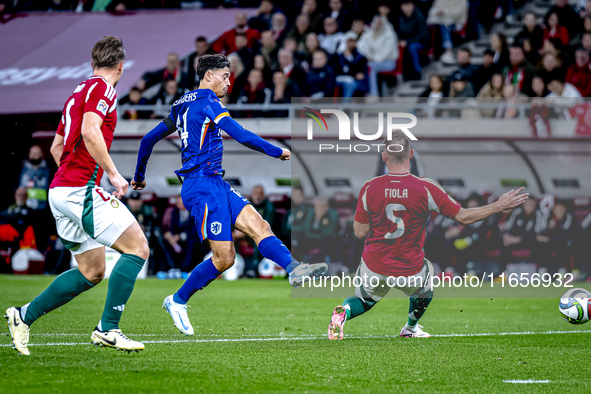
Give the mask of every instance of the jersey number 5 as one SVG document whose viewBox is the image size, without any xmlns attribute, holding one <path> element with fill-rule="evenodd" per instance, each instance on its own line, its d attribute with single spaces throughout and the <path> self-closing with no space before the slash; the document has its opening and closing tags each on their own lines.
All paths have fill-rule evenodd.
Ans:
<svg viewBox="0 0 591 394">
<path fill-rule="evenodd" d="M 400 204 L 395 204 L 391 203 L 386 206 L 385 211 L 388 219 L 394 223 L 398 228 L 393 232 L 389 232 L 385 234 L 384 238 L 389 239 L 394 239 L 398 238 L 404 234 L 405 228 L 403 219 L 394 215 L 394 211 L 405 211 L 406 209 L 404 205 Z"/>
</svg>

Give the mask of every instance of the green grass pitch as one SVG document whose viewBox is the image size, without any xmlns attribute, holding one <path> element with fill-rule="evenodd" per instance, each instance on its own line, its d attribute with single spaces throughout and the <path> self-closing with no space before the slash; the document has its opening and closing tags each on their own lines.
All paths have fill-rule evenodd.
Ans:
<svg viewBox="0 0 591 394">
<path fill-rule="evenodd" d="M 121 327 L 125 334 L 146 344 L 144 352 L 128 354 L 90 345 L 90 335 L 101 315 L 107 287 L 106 281 L 64 306 L 38 320 L 31 329 L 31 357 L 19 356 L 11 349 L 9 336 L 0 336 L 0 393 L 43 392 L 103 393 L 260 392 L 413 392 L 591 392 L 591 324 L 577 326 L 566 323 L 558 314 L 558 299 L 434 299 L 421 323 L 427 332 L 436 335 L 457 334 L 462 336 L 443 336 L 424 339 L 402 339 L 397 337 L 406 320 L 408 301 L 403 299 L 385 299 L 365 315 L 346 323 L 345 340 L 331 342 L 326 339 L 327 325 L 333 309 L 342 299 L 292 299 L 287 281 L 243 280 L 228 282 L 218 280 L 191 299 L 189 313 L 196 333 L 195 337 L 186 337 L 173 327 L 171 318 L 160 308 L 164 297 L 174 292 L 182 282 L 150 279 L 138 282 L 125 310 Z M 0 276 L 1 310 L 28 302 L 49 284 L 53 277 Z M 504 383 L 503 380 L 526 380 L 549 381 L 549 383 Z M 485 333 L 510 335 L 466 336 Z M 568 331 L 551 334 L 547 331 Z"/>
</svg>

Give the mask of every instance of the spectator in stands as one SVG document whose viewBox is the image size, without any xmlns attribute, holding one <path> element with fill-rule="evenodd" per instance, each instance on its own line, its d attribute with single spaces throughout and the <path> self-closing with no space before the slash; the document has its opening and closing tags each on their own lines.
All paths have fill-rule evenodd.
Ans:
<svg viewBox="0 0 591 394">
<path fill-rule="evenodd" d="M 346 35 L 347 46 L 345 51 L 337 56 L 336 67 L 335 71 L 336 77 L 336 85 L 342 88 L 342 97 L 347 98 L 351 98 L 356 91 L 364 93 L 368 92 L 369 88 L 367 69 L 367 59 L 360 54 L 356 48 L 356 34 L 350 30 Z M 345 102 L 351 101 L 346 98 Z"/>
<path fill-rule="evenodd" d="M 397 29 L 400 47 L 404 48 L 410 56 L 414 72 L 408 74 L 406 79 L 421 79 L 421 73 L 422 67 L 420 61 L 420 51 L 425 50 L 429 45 L 430 40 L 426 20 L 421 11 L 416 8 L 413 0 L 403 0 L 400 5 L 402 12 L 398 21 L 398 29 Z"/>
<path fill-rule="evenodd" d="M 298 51 L 305 51 L 305 43 L 306 37 L 311 31 L 309 18 L 309 14 L 299 14 L 296 19 L 293 27 L 287 35 L 286 38 L 293 38 L 296 42 L 296 47 Z"/>
<path fill-rule="evenodd" d="M 487 104 L 500 103 L 503 97 L 504 85 L 504 79 L 501 73 L 495 73 L 492 77 L 482 88 L 478 93 L 479 103 Z M 480 110 L 483 117 L 493 117 L 495 113 L 495 108 L 484 108 Z"/>
<path fill-rule="evenodd" d="M 342 0 L 329 0 L 328 4 L 330 9 L 328 16 L 336 21 L 338 26 L 338 31 L 342 32 L 346 32 L 351 25 L 351 19 L 350 15 L 347 10 L 343 9 L 343 4 Z"/>
<path fill-rule="evenodd" d="M 195 52 L 190 54 L 186 62 L 185 72 L 186 76 L 186 85 L 189 91 L 196 89 L 198 85 L 196 70 L 197 62 L 199 58 L 206 54 L 211 54 L 216 53 L 210 47 L 207 40 L 204 36 L 200 36 L 195 39 Z"/>
<path fill-rule="evenodd" d="M 302 4 L 301 13 L 309 15 L 310 30 L 319 34 L 322 30 L 324 17 L 319 9 L 317 5 L 317 0 L 304 0 Z"/>
<path fill-rule="evenodd" d="M 294 84 L 299 87 L 303 87 L 306 82 L 306 73 L 299 65 L 295 64 L 293 56 L 293 52 L 284 49 L 280 49 L 278 53 L 278 60 L 280 69 L 284 74 L 287 78 L 289 82 Z"/>
<path fill-rule="evenodd" d="M 259 53 L 254 56 L 253 61 L 253 68 L 258 70 L 262 72 L 264 82 L 267 87 L 271 86 L 272 80 L 272 72 L 266 63 L 263 55 Z"/>
<path fill-rule="evenodd" d="M 266 30 L 261 33 L 261 39 L 260 41 L 261 45 L 260 50 L 260 54 L 264 57 L 266 65 L 272 69 L 276 69 L 278 65 L 277 57 L 279 48 L 278 48 L 270 30 Z"/>
<path fill-rule="evenodd" d="M 437 105 L 441 102 L 444 97 L 448 97 L 444 90 L 444 81 L 442 75 L 435 74 L 430 77 L 429 82 L 429 87 L 421 94 L 418 102 L 427 104 L 427 109 L 420 110 L 417 115 L 423 117 L 428 117 L 441 116 L 442 112 L 441 110 L 436 110 Z"/>
<path fill-rule="evenodd" d="M 462 102 L 469 98 L 474 98 L 475 94 L 472 83 L 468 79 L 466 75 L 460 71 L 455 71 L 452 75 L 452 79 L 449 96 L 451 98 L 455 101 Z"/>
<path fill-rule="evenodd" d="M 556 101 L 557 104 L 567 106 L 571 106 L 581 101 L 582 96 L 575 86 L 567 82 L 564 82 L 564 78 L 560 75 L 556 74 L 551 81 L 548 86 L 551 93 L 547 96 L 554 98 L 570 98 L 575 100 L 562 100 Z"/>
<path fill-rule="evenodd" d="M 296 259 L 300 258 L 305 251 L 303 249 L 305 245 L 305 225 L 308 219 L 308 216 L 312 214 L 313 210 L 311 205 L 305 201 L 303 190 L 300 186 L 294 186 L 292 192 L 291 209 L 289 209 L 283 219 L 282 226 L 282 232 L 285 234 L 291 234 L 292 254 Z"/>
<path fill-rule="evenodd" d="M 468 2 L 465 0 L 435 0 L 429 12 L 427 23 L 433 25 L 439 25 L 442 37 L 444 52 L 440 59 L 445 64 L 455 64 L 455 58 L 453 54 L 453 45 L 451 31 L 461 31 L 467 23 L 468 15 Z"/>
<path fill-rule="evenodd" d="M 271 29 L 271 22 L 273 14 L 279 11 L 274 5 L 271 0 L 262 0 L 259 6 L 255 15 L 249 19 L 249 26 L 253 29 L 262 32 Z"/>
<path fill-rule="evenodd" d="M 263 74 L 261 70 L 254 68 L 248 72 L 247 82 L 242 89 L 237 100 L 238 103 L 247 104 L 262 104 L 270 100 L 270 92 L 267 88 L 263 79 Z M 260 116 L 259 111 L 246 110 L 248 111 L 241 111 L 240 117 L 256 117 Z"/>
<path fill-rule="evenodd" d="M 305 58 L 301 60 L 301 64 L 303 68 L 307 71 L 310 69 L 310 65 L 312 62 L 313 55 L 316 51 L 321 50 L 320 44 L 317 33 L 310 33 L 306 36 L 305 45 Z"/>
<path fill-rule="evenodd" d="M 234 28 L 223 33 L 212 45 L 214 51 L 218 53 L 229 54 L 237 50 L 235 43 L 236 43 L 236 34 L 241 33 L 245 34 L 247 39 L 247 47 L 253 49 L 260 37 L 260 35 L 258 31 L 249 27 L 247 23 L 247 16 L 243 13 L 237 13 L 235 17 L 235 26 Z"/>
<path fill-rule="evenodd" d="M 475 91 L 480 92 L 484 85 L 489 82 L 493 75 L 502 71 L 502 68 L 498 67 L 494 62 L 494 50 L 488 49 L 484 51 L 482 58 L 482 63 L 477 69 L 472 79 L 474 86 Z"/>
<path fill-rule="evenodd" d="M 556 57 L 552 54 L 547 54 L 543 57 L 542 64 L 542 69 L 537 72 L 537 75 L 541 76 L 545 81 L 552 81 L 555 77 L 555 76 L 559 78 L 559 75 L 563 75 L 558 67 Z"/>
<path fill-rule="evenodd" d="M 167 56 L 166 67 L 162 69 L 152 72 L 146 72 L 136 84 L 136 86 L 141 92 L 155 85 L 171 79 L 173 79 L 180 83 L 182 75 L 181 65 L 178 53 L 174 52 L 170 52 Z"/>
<path fill-rule="evenodd" d="M 164 239 L 173 261 L 167 261 L 169 268 L 178 268 L 185 272 L 190 271 L 199 261 L 198 257 L 199 241 L 197 230 L 195 223 L 190 214 L 186 209 L 183 203 L 180 195 L 176 197 L 175 206 L 169 208 L 165 213 L 163 220 Z"/>
<path fill-rule="evenodd" d="M 503 97 L 501 103 L 498 108 L 496 112 L 496 118 L 500 118 L 511 119 L 516 118 L 519 114 L 520 107 L 519 106 L 523 101 L 522 99 L 523 95 L 519 91 L 515 85 L 510 84 L 506 84 L 503 89 Z"/>
<path fill-rule="evenodd" d="M 470 49 L 465 47 L 458 49 L 457 54 L 457 63 L 458 67 L 457 72 L 461 73 L 465 76 L 466 80 L 471 82 L 474 88 L 475 83 L 474 82 L 477 77 L 478 67 L 472 64 L 472 53 Z"/>
<path fill-rule="evenodd" d="M 286 104 L 290 104 L 293 97 L 303 97 L 300 89 L 297 85 L 290 83 L 282 71 L 278 70 L 273 73 L 273 90 L 271 98 L 271 103 Z M 287 117 L 290 113 L 286 110 L 282 111 L 272 111 L 268 113 L 269 116 L 280 117 Z"/>
<path fill-rule="evenodd" d="M 581 27 L 581 18 L 577 12 L 568 4 L 568 0 L 555 0 L 555 5 L 551 7 L 544 17 L 544 20 L 547 21 L 551 14 L 556 14 L 558 18 L 568 30 L 569 36 L 573 36 L 577 34 Z"/>
<path fill-rule="evenodd" d="M 315 197 L 313 205 L 313 211 L 306 218 L 304 225 L 304 235 L 309 249 L 317 249 L 321 257 L 326 261 L 325 256 L 330 256 L 332 261 L 337 261 L 337 249 L 335 239 L 339 232 L 340 226 L 337 212 L 329 207 L 328 200 L 325 198 Z"/>
<path fill-rule="evenodd" d="M 507 39 L 505 35 L 501 33 L 495 33 L 491 35 L 491 47 L 494 52 L 493 61 L 500 71 L 501 70 L 510 64 L 509 53 Z"/>
<path fill-rule="evenodd" d="M 552 38 L 556 38 L 560 39 L 563 45 L 568 45 L 570 40 L 568 31 L 565 27 L 560 24 L 559 18 L 557 13 L 550 13 L 546 21 L 546 26 L 544 30 L 544 41 Z"/>
<path fill-rule="evenodd" d="M 284 14 L 279 12 L 273 13 L 271 29 L 273 37 L 273 39 L 278 43 L 276 44 L 281 45 L 287 34 L 287 20 Z"/>
<path fill-rule="evenodd" d="M 572 244 L 577 234 L 576 223 L 571 212 L 570 213 L 565 202 L 557 201 L 552 209 L 551 214 L 547 217 L 540 216 L 536 225 L 537 234 L 536 237 L 538 244 L 534 249 L 537 256 L 536 260 L 541 262 L 540 265 L 548 267 L 551 273 L 557 272 L 559 268 L 564 266 L 568 251 Z"/>
<path fill-rule="evenodd" d="M 591 33 L 591 16 L 587 16 L 584 18 L 583 29 L 583 30 L 576 35 L 577 36 L 572 37 L 570 43 L 569 42 L 570 47 L 572 47 L 576 48 L 582 45 L 582 39 L 584 34 L 587 33 Z M 591 2 L 588 2 L 588 4 L 591 4 Z"/>
<path fill-rule="evenodd" d="M 168 116 L 171 107 L 174 102 L 182 97 L 183 91 L 179 89 L 177 81 L 173 79 L 165 81 L 163 87 L 155 98 L 154 103 L 157 107 L 151 116 L 152 119 L 162 119 Z"/>
<path fill-rule="evenodd" d="M 383 16 L 374 16 L 372 23 L 371 28 L 362 35 L 358 42 L 357 46 L 359 53 L 368 59 L 369 73 L 370 95 L 376 98 L 379 94 L 378 79 L 378 73 L 383 72 L 390 72 L 396 70 L 396 62 L 399 56 L 398 43 L 397 37 L 391 24 Z"/>
<path fill-rule="evenodd" d="M 524 52 L 522 47 L 518 45 L 515 45 L 510 48 L 510 59 L 511 65 L 507 66 L 503 71 L 503 75 L 505 76 L 505 84 L 515 85 L 519 91 L 527 95 L 531 94 L 531 82 L 535 73 L 535 69 L 525 58 Z"/>
<path fill-rule="evenodd" d="M 577 88 L 583 97 L 591 97 L 591 68 L 589 52 L 583 48 L 578 48 L 575 53 L 575 63 L 568 68 L 565 81 L 566 82 L 571 84 Z"/>
<path fill-rule="evenodd" d="M 549 93 L 546 82 L 539 74 L 536 74 L 532 80 L 532 91 L 530 97 L 538 98 L 542 98 L 546 97 Z"/>
<path fill-rule="evenodd" d="M 591 32 L 585 32 L 582 37 L 582 42 L 581 40 L 582 47 L 591 52 Z"/>
<path fill-rule="evenodd" d="M 523 205 L 514 209 L 511 213 L 509 219 L 502 224 L 502 237 L 504 247 L 509 250 L 533 249 L 536 245 L 535 231 L 537 203 L 534 197 L 530 195 Z"/>
<path fill-rule="evenodd" d="M 330 17 L 324 18 L 324 33 L 318 34 L 318 40 L 321 48 L 325 50 L 329 55 L 335 54 L 340 43 L 345 33 L 338 31 L 338 24 L 336 20 Z M 339 0 L 330 0 L 333 1 L 341 1 Z"/>
<path fill-rule="evenodd" d="M 236 49 L 235 53 L 239 55 L 241 59 L 242 63 L 247 70 L 251 69 L 254 56 L 254 51 L 247 46 L 248 42 L 247 36 L 242 33 L 237 33 L 235 37 L 235 45 Z"/>
<path fill-rule="evenodd" d="M 262 185 L 255 185 L 251 191 L 251 199 L 252 204 L 255 209 L 269 224 L 273 224 L 275 216 L 275 209 L 273 205 L 266 196 L 265 191 Z"/>
<path fill-rule="evenodd" d="M 142 119 L 149 119 L 152 111 L 144 110 L 144 111 L 135 109 L 127 108 L 130 106 L 146 105 L 148 102 L 142 95 L 141 91 L 136 87 L 132 87 L 129 92 L 127 97 L 121 100 L 119 109 L 123 114 L 123 119 L 131 120 Z"/>
<path fill-rule="evenodd" d="M 524 50 L 526 46 L 530 49 L 526 51 L 528 52 L 532 51 L 537 54 L 542 47 L 544 39 L 544 30 L 537 24 L 537 20 L 535 14 L 531 12 L 529 12 L 524 15 L 524 26 L 520 33 L 514 38 L 514 42 L 524 47 Z"/>
<path fill-rule="evenodd" d="M 23 238 L 27 229 L 35 223 L 37 218 L 33 210 L 28 205 L 28 193 L 25 187 L 20 186 L 16 190 L 14 196 L 15 202 L 6 209 L 0 213 L 0 224 L 7 224 L 13 227 L 19 234 L 19 238 Z"/>
<path fill-rule="evenodd" d="M 34 210 L 44 210 L 47 206 L 47 193 L 49 185 L 50 171 L 46 162 L 41 147 L 37 145 L 32 145 L 29 151 L 28 159 L 24 161 L 19 180 L 19 186 L 26 188 L 28 196 L 27 205 Z"/>
<path fill-rule="evenodd" d="M 328 54 L 323 50 L 319 50 L 314 52 L 310 71 L 309 71 L 306 84 L 304 91 L 306 95 L 314 98 L 325 97 L 331 97 L 334 95 L 335 85 L 335 77 L 334 72 L 328 64 Z"/>
<path fill-rule="evenodd" d="M 231 83 L 228 89 L 228 93 L 222 100 L 222 102 L 226 102 L 235 103 L 240 93 L 242 88 L 246 82 L 247 75 L 245 72 L 245 68 L 239 55 L 235 53 L 233 53 L 227 56 L 230 63 L 230 77 L 229 79 Z"/>
</svg>

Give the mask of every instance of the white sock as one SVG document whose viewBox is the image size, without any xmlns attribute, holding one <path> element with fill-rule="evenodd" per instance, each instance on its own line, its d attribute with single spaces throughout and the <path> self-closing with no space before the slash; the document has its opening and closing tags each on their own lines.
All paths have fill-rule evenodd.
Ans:
<svg viewBox="0 0 591 394">
<path fill-rule="evenodd" d="M 414 333 L 417 331 L 418 327 L 418 325 L 411 326 L 407 323 L 405 326 L 406 329 L 411 332 Z"/>
</svg>

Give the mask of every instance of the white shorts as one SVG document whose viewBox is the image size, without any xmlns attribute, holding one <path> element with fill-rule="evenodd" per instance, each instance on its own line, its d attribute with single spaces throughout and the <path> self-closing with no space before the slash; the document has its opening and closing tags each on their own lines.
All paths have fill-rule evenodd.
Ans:
<svg viewBox="0 0 591 394">
<path fill-rule="evenodd" d="M 90 187 L 84 186 L 82 187 L 56 187 L 49 190 L 48 201 L 53 215 L 56 221 L 57 231 L 65 247 L 75 255 L 104 246 L 111 247 L 126 229 L 136 220 L 132 214 L 123 203 L 99 186 Z"/>
<path fill-rule="evenodd" d="M 407 296 L 424 294 L 432 289 L 432 278 L 434 270 L 432 264 L 429 260 L 424 259 L 424 264 L 420 272 L 414 275 L 405 277 L 395 277 L 376 273 L 370 270 L 362 259 L 359 267 L 356 273 L 356 277 L 361 277 L 361 286 L 356 285 L 355 292 L 356 297 L 362 299 L 370 299 L 377 302 L 387 295 L 391 288 L 400 290 Z"/>
</svg>

